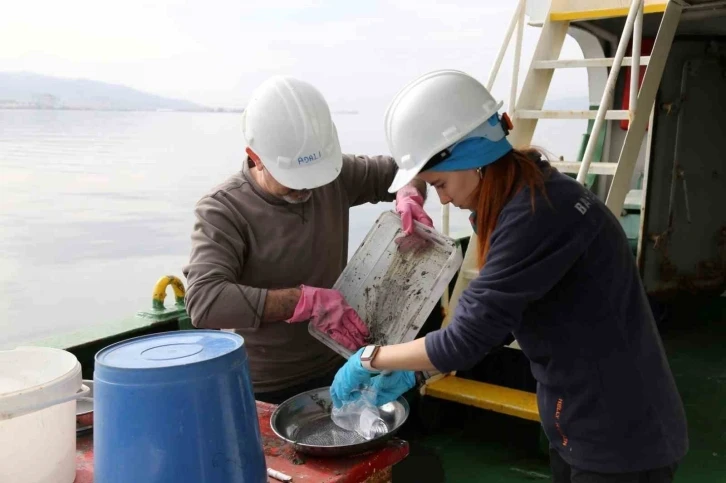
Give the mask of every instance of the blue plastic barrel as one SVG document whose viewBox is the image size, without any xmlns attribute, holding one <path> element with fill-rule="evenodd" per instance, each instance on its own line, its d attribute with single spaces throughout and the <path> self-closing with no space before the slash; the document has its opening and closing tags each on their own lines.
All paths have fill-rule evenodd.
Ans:
<svg viewBox="0 0 726 483">
<path fill-rule="evenodd" d="M 142 336 L 109 346 L 96 354 L 94 377 L 94 480 L 101 483 L 129 483 L 134 482 L 157 483 L 261 483 L 267 481 L 266 465 L 243 337 L 233 333 L 207 330 L 189 330 Z"/>
</svg>

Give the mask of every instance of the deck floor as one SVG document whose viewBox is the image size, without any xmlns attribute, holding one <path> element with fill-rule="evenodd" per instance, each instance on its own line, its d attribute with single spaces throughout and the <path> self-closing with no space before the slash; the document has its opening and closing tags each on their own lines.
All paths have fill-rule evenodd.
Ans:
<svg viewBox="0 0 726 483">
<path fill-rule="evenodd" d="M 412 401 L 412 416 L 400 435 L 410 442 L 410 453 L 408 458 L 394 467 L 393 482 L 413 481 L 430 483 L 475 481 L 525 483 L 550 480 L 550 472 L 538 424 L 457 404 L 426 398 Z M 686 408 L 689 426 L 690 451 L 682 462 L 676 475 L 676 481 L 692 483 L 724 483 L 726 479 L 726 299 L 690 300 L 669 308 L 661 327 L 664 343 Z"/>
</svg>

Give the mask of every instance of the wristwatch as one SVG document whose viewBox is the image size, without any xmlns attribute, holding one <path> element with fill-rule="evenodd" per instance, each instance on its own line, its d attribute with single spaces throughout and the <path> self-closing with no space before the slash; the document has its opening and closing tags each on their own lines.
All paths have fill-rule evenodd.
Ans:
<svg viewBox="0 0 726 483">
<path fill-rule="evenodd" d="M 367 345 L 363 350 L 360 357 L 361 365 L 367 370 L 379 372 L 379 371 L 372 367 L 371 363 L 380 348 L 380 345 Z"/>
<path fill-rule="evenodd" d="M 362 367 L 365 369 L 372 372 L 380 373 L 381 371 L 372 367 L 371 364 L 377 353 L 380 348 L 378 345 L 368 345 L 363 350 L 360 359 Z M 425 385 L 428 378 L 426 374 L 422 371 L 414 371 L 415 383 L 413 388 L 418 389 Z M 382 372 L 383 375 L 387 375 L 391 372 L 387 370 Z"/>
</svg>

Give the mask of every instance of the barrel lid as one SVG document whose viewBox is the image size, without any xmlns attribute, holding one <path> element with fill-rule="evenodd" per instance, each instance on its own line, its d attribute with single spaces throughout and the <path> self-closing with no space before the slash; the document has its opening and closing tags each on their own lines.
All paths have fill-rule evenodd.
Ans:
<svg viewBox="0 0 726 483">
<path fill-rule="evenodd" d="M 114 344 L 98 352 L 96 356 L 96 367 L 103 366 L 116 369 L 156 369 L 192 365 L 220 358 L 237 350 L 243 346 L 244 341 L 242 337 L 234 333 L 211 330 L 185 330 L 142 336 Z"/>
</svg>

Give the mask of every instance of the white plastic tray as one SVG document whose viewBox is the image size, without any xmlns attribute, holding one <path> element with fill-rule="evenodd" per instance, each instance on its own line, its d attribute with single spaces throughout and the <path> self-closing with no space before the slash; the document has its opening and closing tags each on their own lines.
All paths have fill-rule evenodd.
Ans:
<svg viewBox="0 0 726 483">
<path fill-rule="evenodd" d="M 333 288 L 340 291 L 348 303 L 366 323 L 371 333 L 370 344 L 389 345 L 413 340 L 462 264 L 462 254 L 454 239 L 447 237 L 424 225 L 416 223 L 416 233 L 430 241 L 428 247 L 420 253 L 401 253 L 394 239 L 403 235 L 400 217 L 396 213 L 389 211 L 380 216 L 338 279 Z M 309 331 L 311 335 L 347 359 L 353 352 L 340 345 L 324 333 L 309 324 Z"/>
</svg>

